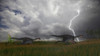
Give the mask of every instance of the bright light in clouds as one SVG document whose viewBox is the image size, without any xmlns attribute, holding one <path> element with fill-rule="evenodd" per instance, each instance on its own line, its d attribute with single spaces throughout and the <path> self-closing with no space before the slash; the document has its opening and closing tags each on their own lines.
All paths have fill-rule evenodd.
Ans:
<svg viewBox="0 0 100 56">
<path fill-rule="evenodd" d="M 74 36 L 76 36 L 76 34 L 73 28 L 71 28 L 73 22 L 80 14 L 80 10 L 79 9 L 75 12 L 77 12 L 77 15 L 73 17 L 70 21 L 70 22 L 68 27 L 70 31 L 71 30 Z M 79 39 L 77 38 L 78 43 L 79 41 Z"/>
<path fill-rule="evenodd" d="M 76 36 L 74 29 L 71 28 L 73 21 L 79 16 L 80 12 L 79 8 L 76 12 L 78 14 L 71 19 L 68 27 L 70 31 L 71 30 L 72 31 L 74 36 Z"/>
<path fill-rule="evenodd" d="M 49 8 L 51 13 L 52 11 L 52 14 L 56 15 L 58 13 L 59 9 L 59 8 L 58 4 L 53 3 L 55 2 L 55 0 L 51 0 L 49 3 Z"/>
<path fill-rule="evenodd" d="M 69 31 L 70 29 L 75 37 L 76 35 L 76 34 L 74 30 L 71 26 L 72 26 L 74 20 L 77 19 L 77 18 L 80 14 L 80 9 L 79 9 L 81 1 L 81 0 L 77 3 L 76 4 L 76 5 L 78 9 L 77 9 L 74 11 L 78 14 L 72 18 L 69 23 L 69 27 L 68 25 Z M 79 42 L 79 38 L 77 36 L 76 40 Z"/>
</svg>

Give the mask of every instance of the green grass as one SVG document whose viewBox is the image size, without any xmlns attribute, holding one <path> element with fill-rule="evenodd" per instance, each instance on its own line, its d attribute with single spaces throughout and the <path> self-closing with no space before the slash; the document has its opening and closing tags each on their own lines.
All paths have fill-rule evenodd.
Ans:
<svg viewBox="0 0 100 56">
<path fill-rule="evenodd" d="M 67 45 L 64 43 L 57 43 L 57 44 L 54 42 L 34 42 L 33 44 L 29 45 L 21 45 L 14 43 L 7 44 L 5 43 L 0 43 L 0 56 L 100 56 L 100 40 L 89 40 L 91 41 L 86 41 L 74 44 Z"/>
</svg>

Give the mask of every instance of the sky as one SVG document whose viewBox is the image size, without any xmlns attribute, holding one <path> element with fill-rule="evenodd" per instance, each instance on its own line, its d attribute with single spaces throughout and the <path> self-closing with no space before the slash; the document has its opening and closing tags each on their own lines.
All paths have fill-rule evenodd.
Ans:
<svg viewBox="0 0 100 56">
<path fill-rule="evenodd" d="M 89 29 L 100 29 L 100 21 L 99 23 L 100 19 L 100 1 L 98 0 L 0 0 L 0 34 L 1 38 L 0 36 L 0 42 L 1 40 L 5 40 L 9 37 L 6 36 L 9 34 L 13 37 L 19 37 L 17 38 L 28 36 L 26 37 L 37 38 L 37 37 L 44 38 L 52 38 L 48 35 L 55 35 L 68 34 L 73 35 L 73 32 L 68 28 L 70 27 L 68 27 L 72 19 L 76 16 L 78 16 L 72 21 L 71 26 L 71 28 L 74 30 L 76 35 L 86 35 L 86 31 Z M 77 10 L 79 10 L 80 11 L 78 15 Z"/>
</svg>

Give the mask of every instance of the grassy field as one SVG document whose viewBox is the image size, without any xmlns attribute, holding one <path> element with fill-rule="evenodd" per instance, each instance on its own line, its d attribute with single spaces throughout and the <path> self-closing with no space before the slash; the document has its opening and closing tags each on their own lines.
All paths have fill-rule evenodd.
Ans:
<svg viewBox="0 0 100 56">
<path fill-rule="evenodd" d="M 9 43 L 11 44 L 4 43 L 0 43 L 0 56 L 100 56 L 100 40 L 88 40 L 90 41 L 86 41 L 74 44 L 67 44 L 67 45 L 64 43 L 57 43 L 57 44 L 54 42 L 36 42 L 32 44 L 28 45 L 21 45 L 17 43 L 18 44 L 14 43 Z"/>
</svg>

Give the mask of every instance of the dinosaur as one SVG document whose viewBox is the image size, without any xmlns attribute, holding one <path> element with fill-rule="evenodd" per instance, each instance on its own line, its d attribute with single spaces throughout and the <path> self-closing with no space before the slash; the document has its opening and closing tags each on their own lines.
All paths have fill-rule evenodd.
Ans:
<svg viewBox="0 0 100 56">
<path fill-rule="evenodd" d="M 74 36 L 66 34 L 63 35 L 50 35 L 50 36 L 62 38 L 62 41 L 58 41 L 58 42 L 62 42 L 69 43 L 67 42 L 75 43 L 77 43 L 73 40 L 78 37 L 82 37 L 84 35 Z"/>
<path fill-rule="evenodd" d="M 11 39 L 19 40 L 23 41 L 20 43 L 25 44 L 31 44 L 35 41 L 33 40 L 36 40 L 41 38 L 37 38 L 33 39 L 28 37 L 17 38 L 13 37 Z"/>
</svg>

